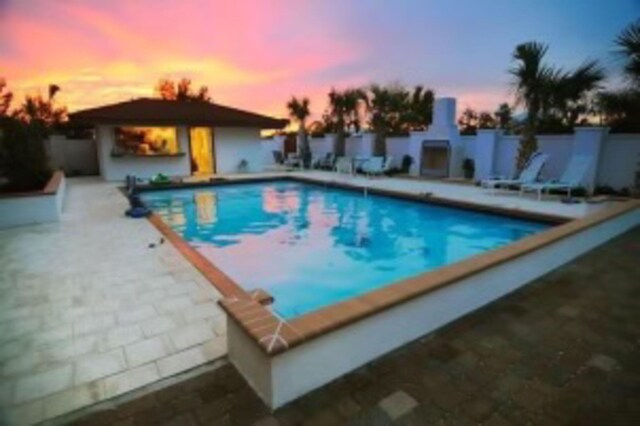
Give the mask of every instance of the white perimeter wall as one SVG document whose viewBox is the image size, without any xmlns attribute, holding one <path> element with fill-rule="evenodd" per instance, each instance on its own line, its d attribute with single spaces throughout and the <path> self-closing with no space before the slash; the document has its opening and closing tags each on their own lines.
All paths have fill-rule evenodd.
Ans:
<svg viewBox="0 0 640 426">
<path fill-rule="evenodd" d="M 636 171 L 640 170 L 640 134 L 614 134 L 609 136 L 602 148 L 599 167 L 596 178 L 599 184 L 612 186 L 614 188 L 620 188 L 632 186 L 635 178 Z"/>
<path fill-rule="evenodd" d="M 635 173 L 640 167 L 640 134 L 604 134 L 596 178 L 596 185 L 608 185 L 616 189 L 633 187 Z M 540 176 L 544 179 L 559 179 L 565 169 L 576 147 L 576 134 L 564 134 L 562 135 L 538 135 L 539 150 L 549 155 L 549 159 Z M 496 139 L 495 150 L 493 158 L 492 174 L 509 177 L 516 175 L 516 161 L 520 136 L 499 134 Z M 373 135 L 365 133 L 363 135 L 348 137 L 346 143 L 345 155 L 353 157 L 366 157 L 371 155 L 371 145 L 373 141 Z M 410 144 L 411 137 L 387 137 L 386 142 L 387 153 L 394 158 L 393 166 L 400 167 L 403 155 L 411 155 Z M 312 138 L 310 144 L 314 157 L 321 157 L 333 150 L 332 135 L 324 138 Z M 477 135 L 460 136 L 464 158 L 476 159 Z M 414 163 L 420 159 L 414 158 Z"/>
<path fill-rule="evenodd" d="M 243 128 L 214 128 L 214 137 L 216 154 L 216 170 L 218 174 L 237 173 L 240 161 L 245 160 L 248 162 L 248 172 L 259 172 L 264 170 L 264 165 L 263 148 L 259 129 Z"/>
<path fill-rule="evenodd" d="M 93 139 L 68 139 L 61 135 L 53 135 L 47 140 L 46 145 L 51 167 L 57 170 L 62 170 L 68 175 L 99 175 L 99 170 L 96 143 Z"/>
</svg>

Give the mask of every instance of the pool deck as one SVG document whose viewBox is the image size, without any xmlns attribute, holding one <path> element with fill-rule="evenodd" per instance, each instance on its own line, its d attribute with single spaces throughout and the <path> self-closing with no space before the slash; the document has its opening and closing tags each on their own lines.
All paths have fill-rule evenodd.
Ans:
<svg viewBox="0 0 640 426">
<path fill-rule="evenodd" d="M 59 420 L 77 425 L 123 425 L 146 424 L 182 425 L 249 425 L 260 426 L 317 425 L 576 425 L 637 424 L 640 417 L 638 394 L 640 387 L 640 346 L 640 268 L 636 265 L 640 251 L 640 226 L 508 296 L 329 384 L 272 413 L 251 390 L 236 370 L 228 364 L 164 388 L 134 398 L 122 399 Z"/>
<path fill-rule="evenodd" d="M 99 178 L 70 178 L 68 182 L 68 192 L 61 223 L 21 227 L 0 231 L 0 420 L 13 424 L 31 424 L 118 396 L 226 356 L 226 335 L 225 316 L 216 303 L 221 295 L 169 242 L 160 245 L 161 235 L 147 220 L 132 220 L 123 216 L 127 203 L 115 184 L 102 182 Z M 429 192 L 440 197 L 569 217 L 579 217 L 602 208 L 608 204 L 561 204 L 553 197 L 541 202 L 509 193 L 494 195 L 473 186 L 409 179 L 367 178 L 315 172 L 265 173 L 262 177 L 294 176 L 409 192 L 418 194 Z M 257 175 L 228 177 L 239 180 Z"/>
<path fill-rule="evenodd" d="M 61 223 L 21 227 L 0 231 L 0 423 L 33 423 L 109 398 L 224 356 L 226 352 L 226 324 L 224 314 L 216 303 L 221 295 L 170 243 L 159 244 L 161 236 L 148 221 L 124 218 L 123 213 L 128 203 L 116 186 L 93 178 L 68 179 L 68 192 Z"/>
<path fill-rule="evenodd" d="M 232 180 L 258 176 L 275 178 L 282 176 L 298 177 L 315 180 L 320 183 L 327 182 L 343 183 L 350 185 L 416 194 L 430 193 L 439 198 L 497 207 L 571 218 L 581 217 L 606 207 L 612 203 L 590 204 L 586 203 L 570 204 L 561 203 L 558 196 L 545 196 L 540 202 L 531 193 L 520 197 L 516 191 L 500 191 L 494 192 L 470 184 L 408 178 L 396 178 L 378 177 L 368 178 L 361 175 L 356 176 L 325 171 L 293 171 L 284 173 L 266 173 L 247 175 L 229 175 L 224 177 Z M 188 179 L 194 181 L 206 180 L 207 177 Z"/>
</svg>

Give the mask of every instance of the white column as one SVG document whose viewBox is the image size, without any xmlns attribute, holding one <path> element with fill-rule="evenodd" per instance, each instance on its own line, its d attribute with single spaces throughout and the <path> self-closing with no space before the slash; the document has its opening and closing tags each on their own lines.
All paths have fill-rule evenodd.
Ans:
<svg viewBox="0 0 640 426">
<path fill-rule="evenodd" d="M 275 147 L 274 148 L 280 152 L 284 152 L 284 142 L 287 136 L 283 135 L 274 135 L 273 138 Z"/>
<path fill-rule="evenodd" d="M 490 178 L 494 173 L 495 154 L 499 138 L 501 137 L 501 131 L 497 129 L 478 129 L 475 142 L 475 151 L 474 155 L 475 169 L 474 180 L 479 181 Z"/>
<path fill-rule="evenodd" d="M 588 171 L 583 182 L 589 193 L 593 193 L 596 185 L 596 180 L 598 172 L 598 168 L 600 163 L 600 157 L 602 150 L 602 146 L 608 134 L 608 128 L 600 127 L 577 127 L 575 130 L 575 136 L 572 155 L 585 155 L 591 158 L 591 166 Z"/>
<path fill-rule="evenodd" d="M 365 157 L 369 157 L 373 156 L 375 139 L 375 133 L 366 132 L 362 134 L 362 138 L 360 142 L 361 144 L 359 152 L 357 155 Z"/>
<path fill-rule="evenodd" d="M 413 176 L 420 176 L 421 161 L 422 143 L 426 138 L 427 136 L 427 131 L 411 131 L 409 138 L 408 153 L 413 159 L 409 174 Z"/>
</svg>

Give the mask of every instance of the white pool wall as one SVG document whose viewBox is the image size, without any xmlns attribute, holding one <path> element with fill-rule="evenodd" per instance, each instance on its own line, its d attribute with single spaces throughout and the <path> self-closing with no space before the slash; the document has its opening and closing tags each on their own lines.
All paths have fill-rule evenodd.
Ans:
<svg viewBox="0 0 640 426">
<path fill-rule="evenodd" d="M 435 330 L 511 292 L 569 262 L 577 257 L 640 224 L 640 210 L 635 209 L 571 235 L 507 262 L 501 263 L 449 285 L 320 336 L 275 356 L 268 356 L 240 328 L 233 319 L 228 319 L 229 358 L 265 402 L 273 410 L 387 353 Z"/>
</svg>

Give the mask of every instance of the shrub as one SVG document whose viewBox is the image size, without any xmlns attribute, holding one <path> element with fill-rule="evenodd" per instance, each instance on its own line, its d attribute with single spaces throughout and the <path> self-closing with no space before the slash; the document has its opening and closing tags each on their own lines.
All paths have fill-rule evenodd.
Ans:
<svg viewBox="0 0 640 426">
<path fill-rule="evenodd" d="M 11 117 L 1 117 L 0 122 L 0 171 L 7 178 L 9 182 L 4 189 L 10 191 L 26 191 L 40 189 L 45 185 L 51 175 L 44 143 L 48 131 L 47 127 L 43 122 L 36 120 L 27 123 Z"/>
</svg>

